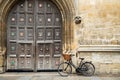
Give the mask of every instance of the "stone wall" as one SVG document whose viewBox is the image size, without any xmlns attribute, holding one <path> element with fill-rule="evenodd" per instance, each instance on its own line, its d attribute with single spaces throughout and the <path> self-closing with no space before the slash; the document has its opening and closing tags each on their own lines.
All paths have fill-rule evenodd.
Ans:
<svg viewBox="0 0 120 80">
<path fill-rule="evenodd" d="M 96 69 L 95 74 L 99 75 L 97 74 L 120 74 L 120 54 L 119 56 L 120 53 L 118 52 L 79 52 L 78 55 L 78 57 L 84 57 L 85 59 L 85 61 L 92 61 L 95 66 L 95 71 Z M 79 59 L 77 59 L 78 61 L 79 64 Z"/>
<path fill-rule="evenodd" d="M 120 10 L 119 12 L 120 6 L 120 0 L 78 0 L 79 5 L 78 6 L 78 15 L 82 17 L 82 22 L 81 24 L 76 26 L 75 31 L 75 35 L 77 38 L 77 43 L 81 45 L 119 45 L 120 43 Z"/>
<path fill-rule="evenodd" d="M 96 68 L 96 74 L 118 74 L 120 75 L 120 38 L 120 4 L 120 0 L 77 0 L 75 1 L 79 1 L 75 3 L 79 5 L 76 6 L 76 15 L 81 16 L 82 18 L 82 23 L 76 25 L 75 23 L 74 33 L 75 41 L 76 51 L 78 51 L 78 57 L 82 57 L 86 58 L 87 61 L 92 61 L 94 64 Z M 78 64 L 78 61 L 77 62 Z"/>
</svg>

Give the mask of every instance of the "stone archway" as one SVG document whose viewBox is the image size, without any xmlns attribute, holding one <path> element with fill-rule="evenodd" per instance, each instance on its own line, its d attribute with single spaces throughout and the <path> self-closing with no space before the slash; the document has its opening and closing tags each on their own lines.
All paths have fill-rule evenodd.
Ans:
<svg viewBox="0 0 120 80">
<path fill-rule="evenodd" d="M 63 30 L 62 36 L 63 34 L 62 40 L 63 38 L 62 42 L 63 41 L 62 43 L 63 47 L 62 45 L 63 52 L 68 50 L 72 50 L 72 45 L 71 45 L 73 42 L 73 35 L 74 31 L 73 26 L 73 17 L 75 13 L 74 9 L 73 0 L 68 0 L 70 1 L 64 0 L 50 0 L 54 2 L 52 3 L 55 3 L 58 7 L 59 8 L 62 15 L 62 24 L 63 28 L 62 32 Z M 6 0 L 2 0 L 0 3 L 0 12 L 1 10 L 0 17 L 0 27 L 1 25 L 0 30 L 1 31 L 0 34 L 1 32 L 0 38 L 0 42 L 1 50 L 3 53 L 4 56 L 5 54 L 5 50 L 7 50 L 6 45 L 7 44 L 6 37 L 7 33 L 6 32 L 6 22 L 8 14 L 11 9 L 18 1 L 19 0 L 11 0 L 13 1 L 9 0 L 5 1 Z"/>
</svg>

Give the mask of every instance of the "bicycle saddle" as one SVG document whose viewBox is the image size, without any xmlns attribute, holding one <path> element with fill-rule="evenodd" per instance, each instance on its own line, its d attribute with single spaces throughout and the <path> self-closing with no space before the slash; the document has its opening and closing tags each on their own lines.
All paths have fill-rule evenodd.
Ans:
<svg viewBox="0 0 120 80">
<path fill-rule="evenodd" d="M 80 58 L 78 59 L 84 60 L 84 58 Z"/>
</svg>

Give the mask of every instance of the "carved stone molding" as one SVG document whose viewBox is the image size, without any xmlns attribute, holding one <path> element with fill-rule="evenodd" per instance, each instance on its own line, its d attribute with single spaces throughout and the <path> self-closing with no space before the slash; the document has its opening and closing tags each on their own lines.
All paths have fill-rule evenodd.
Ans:
<svg viewBox="0 0 120 80">
<path fill-rule="evenodd" d="M 120 46 L 118 45 L 82 45 L 78 47 L 77 51 L 80 52 L 93 51 L 95 51 L 98 52 L 96 51 L 103 52 L 109 51 L 107 52 L 111 51 L 116 52 L 116 51 L 120 51 Z"/>
</svg>

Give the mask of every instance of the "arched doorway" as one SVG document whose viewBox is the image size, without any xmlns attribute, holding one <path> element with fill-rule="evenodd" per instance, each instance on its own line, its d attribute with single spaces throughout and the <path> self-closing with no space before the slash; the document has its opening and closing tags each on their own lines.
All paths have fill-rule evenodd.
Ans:
<svg viewBox="0 0 120 80">
<path fill-rule="evenodd" d="M 60 61 L 60 57 L 62 50 L 62 19 L 61 14 L 59 10 L 56 5 L 49 0 L 23 0 L 23 1 L 18 3 L 17 5 L 13 7 L 8 16 L 7 25 L 7 70 L 34 70 L 32 71 L 41 70 L 53 70 L 57 69 L 57 67 Z"/>
</svg>

